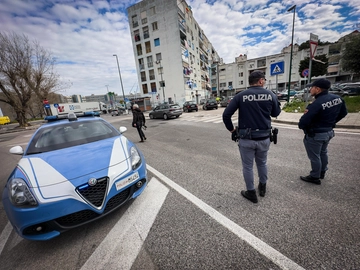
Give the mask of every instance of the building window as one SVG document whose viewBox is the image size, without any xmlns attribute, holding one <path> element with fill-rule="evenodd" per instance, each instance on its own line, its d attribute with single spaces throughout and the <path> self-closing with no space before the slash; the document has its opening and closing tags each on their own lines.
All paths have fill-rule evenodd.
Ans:
<svg viewBox="0 0 360 270">
<path fill-rule="evenodd" d="M 162 58 L 161 53 L 157 53 L 156 56 L 156 61 L 158 61 L 162 60 Z"/>
<path fill-rule="evenodd" d="M 144 12 L 141 12 L 141 20 L 142 24 L 148 23 L 147 22 L 147 18 L 146 11 L 142 11 Z"/>
<path fill-rule="evenodd" d="M 155 92 L 156 94 L 157 91 L 156 84 L 157 83 L 153 82 L 151 83 L 150 84 L 151 88 L 151 92 Z"/>
<path fill-rule="evenodd" d="M 149 31 L 148 26 L 147 26 L 143 28 L 143 33 L 144 39 L 149 38 Z"/>
<path fill-rule="evenodd" d="M 226 83 L 220 83 L 220 87 L 226 87 Z"/>
<path fill-rule="evenodd" d="M 154 40 L 154 46 L 157 47 L 155 46 L 160 46 L 160 39 L 158 38 Z"/>
<path fill-rule="evenodd" d="M 149 79 L 151 80 L 155 80 L 155 75 L 154 70 L 149 70 Z"/>
<path fill-rule="evenodd" d="M 145 42 L 146 52 L 147 53 L 151 53 L 151 45 L 149 41 L 147 42 Z"/>
<path fill-rule="evenodd" d="M 240 71 L 239 76 L 239 77 L 243 77 L 244 76 L 242 71 L 241 73 Z"/>
<path fill-rule="evenodd" d="M 148 89 L 147 84 L 143 84 L 142 87 L 143 93 L 146 94 L 148 93 Z"/>
<path fill-rule="evenodd" d="M 143 58 L 139 58 L 141 59 L 138 59 L 139 65 L 140 70 L 142 70 L 146 67 L 144 67 L 144 62 Z"/>
<path fill-rule="evenodd" d="M 142 73 L 141 71 L 141 80 L 142 82 L 146 81 L 146 74 L 144 70 Z"/>
<path fill-rule="evenodd" d="M 143 55 L 142 54 L 142 48 L 141 44 L 138 44 L 137 46 L 136 44 L 137 54 L 139 56 Z"/>
<path fill-rule="evenodd" d="M 138 22 L 137 15 L 133 15 L 132 18 L 132 23 L 133 27 L 137 27 L 138 26 Z"/>
<path fill-rule="evenodd" d="M 154 15 L 156 13 L 155 10 L 155 6 L 150 8 L 148 13 L 150 17 L 151 16 Z"/>
<path fill-rule="evenodd" d="M 153 67 L 153 61 L 152 56 L 148 56 L 147 59 L 147 63 L 149 68 L 152 67 Z"/>
<path fill-rule="evenodd" d="M 154 32 L 155 31 L 158 30 L 158 26 L 157 22 L 153 22 L 152 24 L 152 28 Z"/>
<path fill-rule="evenodd" d="M 228 86 L 230 87 L 231 86 L 232 88 L 232 82 L 228 82 Z"/>
<path fill-rule="evenodd" d="M 240 84 L 241 85 L 243 85 L 243 81 L 241 79 Z"/>
<path fill-rule="evenodd" d="M 140 34 L 139 30 L 135 30 L 134 32 L 134 36 L 135 42 L 137 42 L 141 40 L 140 35 Z"/>
</svg>

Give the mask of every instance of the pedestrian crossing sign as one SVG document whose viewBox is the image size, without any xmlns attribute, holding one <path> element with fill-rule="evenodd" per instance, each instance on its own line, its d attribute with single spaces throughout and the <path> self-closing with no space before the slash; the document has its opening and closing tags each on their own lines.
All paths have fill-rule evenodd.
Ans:
<svg viewBox="0 0 360 270">
<path fill-rule="evenodd" d="M 284 61 L 282 61 L 280 62 L 272 63 L 270 66 L 270 74 L 271 76 L 279 74 L 283 74 L 284 72 Z"/>
</svg>

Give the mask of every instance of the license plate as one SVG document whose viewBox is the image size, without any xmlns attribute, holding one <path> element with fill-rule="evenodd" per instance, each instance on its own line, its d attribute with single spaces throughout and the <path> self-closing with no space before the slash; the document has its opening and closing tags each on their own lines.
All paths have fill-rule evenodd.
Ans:
<svg viewBox="0 0 360 270">
<path fill-rule="evenodd" d="M 116 189 L 119 190 L 128 185 L 134 182 L 139 179 L 139 175 L 138 172 L 136 172 L 125 179 L 119 180 L 121 181 L 116 182 Z"/>
</svg>

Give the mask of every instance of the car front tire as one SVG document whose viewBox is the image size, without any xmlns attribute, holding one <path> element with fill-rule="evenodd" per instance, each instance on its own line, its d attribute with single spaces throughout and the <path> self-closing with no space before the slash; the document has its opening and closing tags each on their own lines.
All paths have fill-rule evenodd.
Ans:
<svg viewBox="0 0 360 270">
<path fill-rule="evenodd" d="M 164 120 L 167 120 L 168 119 L 168 115 L 166 114 L 164 114 L 163 117 Z"/>
<path fill-rule="evenodd" d="M 154 119 L 154 116 L 151 114 L 149 115 L 150 119 Z"/>
</svg>

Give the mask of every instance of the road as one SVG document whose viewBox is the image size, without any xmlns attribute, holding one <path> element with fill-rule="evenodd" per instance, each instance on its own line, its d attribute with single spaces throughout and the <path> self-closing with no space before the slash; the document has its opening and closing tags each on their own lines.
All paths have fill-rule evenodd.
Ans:
<svg viewBox="0 0 360 270">
<path fill-rule="evenodd" d="M 360 147 L 359 133 L 337 131 L 329 147 L 329 170 L 322 185 L 318 186 L 300 181 L 298 176 L 309 174 L 309 164 L 302 142 L 303 133 L 294 126 L 276 125 L 280 132 L 277 146 L 272 144 L 268 159 L 269 179 L 266 197 L 260 198 L 257 205 L 242 198 L 240 192 L 245 186 L 242 176 L 239 154 L 236 144 L 230 140 L 230 134 L 224 127 L 221 120 L 222 109 L 210 111 L 202 111 L 184 114 L 179 119 L 163 120 L 147 120 L 147 142 L 138 145 L 145 155 L 148 164 L 149 186 L 141 196 L 107 217 L 93 223 L 71 230 L 52 240 L 45 242 L 31 242 L 18 237 L 12 230 L 0 204 L 0 261 L 3 269 L 199 269 L 360 269 L 360 188 L 358 184 Z M 19 157 L 6 154 L 12 145 L 21 144 L 25 145 L 33 131 L 25 131 L 20 133 L 0 135 L 1 186 L 5 185 L 5 180 Z M 116 126 L 128 126 L 126 136 L 136 143 L 139 139 L 136 129 L 132 128 L 129 116 L 103 116 Z"/>
</svg>

